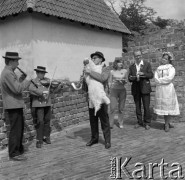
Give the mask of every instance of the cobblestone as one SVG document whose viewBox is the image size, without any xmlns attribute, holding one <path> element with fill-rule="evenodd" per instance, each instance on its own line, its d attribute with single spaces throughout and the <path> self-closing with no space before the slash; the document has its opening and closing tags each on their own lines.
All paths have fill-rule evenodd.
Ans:
<svg viewBox="0 0 185 180">
<path fill-rule="evenodd" d="M 89 123 L 69 127 L 58 133 L 53 134 L 51 139 L 53 144 L 49 145 L 45 145 L 40 149 L 35 148 L 35 141 L 30 142 L 24 146 L 28 148 L 28 151 L 25 155 L 29 159 L 24 162 L 13 162 L 8 160 L 7 149 L 0 151 L 0 180 L 110 180 L 110 168 L 111 170 L 110 161 L 111 157 L 123 157 L 123 161 L 127 157 L 132 157 L 132 159 L 129 163 L 128 168 L 130 171 L 134 169 L 134 165 L 137 161 L 145 164 L 158 162 L 159 164 L 163 157 L 165 162 L 170 163 L 177 162 L 182 165 L 183 173 L 184 171 L 185 151 L 185 141 L 184 134 L 185 124 L 180 123 L 175 125 L 175 127 L 168 133 L 164 132 L 162 122 L 153 122 L 151 129 L 147 131 L 144 128 L 134 129 L 135 120 L 127 119 L 124 124 L 124 129 L 119 129 L 116 125 L 112 131 L 112 145 L 111 149 L 107 150 L 104 147 L 104 142 L 102 132 L 101 130 L 99 143 L 91 147 L 86 147 L 86 143 L 89 141 L 90 135 L 90 128 Z M 158 179 L 159 173 L 157 170 L 154 174 L 155 178 L 153 179 Z M 127 180 L 126 176 L 122 173 L 122 179 Z"/>
</svg>

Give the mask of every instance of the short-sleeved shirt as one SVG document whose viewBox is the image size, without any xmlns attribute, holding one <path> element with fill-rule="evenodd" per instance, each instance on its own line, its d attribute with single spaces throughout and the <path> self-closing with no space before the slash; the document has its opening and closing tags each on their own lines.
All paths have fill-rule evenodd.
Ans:
<svg viewBox="0 0 185 180">
<path fill-rule="evenodd" d="M 112 80 L 111 87 L 109 88 L 114 89 L 124 89 L 125 88 L 123 83 L 122 83 L 116 80 L 119 80 L 126 79 L 127 75 L 127 70 L 125 69 L 121 69 L 120 71 L 116 70 L 112 70 L 111 72 Z"/>
</svg>

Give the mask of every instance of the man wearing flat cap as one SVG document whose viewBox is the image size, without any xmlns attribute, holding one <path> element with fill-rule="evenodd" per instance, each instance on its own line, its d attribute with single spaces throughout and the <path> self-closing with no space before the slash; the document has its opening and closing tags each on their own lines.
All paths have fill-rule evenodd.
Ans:
<svg viewBox="0 0 185 180">
<path fill-rule="evenodd" d="M 87 146 L 91 146 L 94 144 L 98 143 L 99 139 L 99 132 L 98 123 L 98 119 L 100 119 L 101 124 L 104 137 L 105 141 L 105 148 L 108 149 L 111 147 L 111 139 L 110 126 L 108 114 L 108 105 L 104 103 L 102 103 L 100 108 L 95 115 L 95 108 L 90 105 L 92 103 L 89 103 L 89 114 L 90 118 L 91 134 L 91 140 L 85 145 Z M 102 67 L 102 71 L 101 74 L 90 70 L 89 68 L 85 69 L 85 74 L 88 75 L 95 80 L 102 83 L 104 86 L 105 89 L 108 84 L 108 80 L 110 75 L 110 69 L 107 67 Z M 105 59 L 103 53 L 96 51 L 96 52 L 91 54 L 91 58 L 95 65 L 99 65 L 106 60 Z"/>
<path fill-rule="evenodd" d="M 3 104 L 4 109 L 7 114 L 9 121 L 10 125 L 10 129 L 8 147 L 8 151 L 10 160 L 26 160 L 26 157 L 23 156 L 24 150 L 23 144 L 22 144 L 24 128 L 23 110 L 24 106 L 24 102 L 22 94 L 22 92 L 28 88 L 31 82 L 30 80 L 26 80 L 26 77 L 24 73 L 18 80 L 18 78 L 14 72 L 17 67 L 18 67 L 20 58 L 17 52 L 6 52 L 5 56 L 2 57 L 5 59 L 5 66 L 1 74 L 1 78 L 0 81 L 2 94 Z"/>
<path fill-rule="evenodd" d="M 50 129 L 51 109 L 51 98 L 49 94 L 49 85 L 50 81 L 49 79 L 45 77 L 45 75 L 47 72 L 45 67 L 41 66 L 37 66 L 37 68 L 35 69 L 37 77 L 34 79 L 33 80 L 35 84 L 36 84 L 38 88 L 37 88 L 32 84 L 30 85 L 29 90 L 31 95 L 31 99 L 32 111 L 33 118 L 36 118 L 36 126 L 35 124 L 36 132 L 36 146 L 37 148 L 41 148 L 43 144 L 43 140 L 46 144 L 51 144 L 50 138 L 50 134 L 51 130 Z M 44 93 L 44 97 L 43 95 Z"/>
</svg>

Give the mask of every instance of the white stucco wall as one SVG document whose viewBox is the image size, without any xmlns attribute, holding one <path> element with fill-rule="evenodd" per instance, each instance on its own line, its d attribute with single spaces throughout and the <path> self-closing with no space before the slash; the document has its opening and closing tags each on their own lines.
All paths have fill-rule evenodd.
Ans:
<svg viewBox="0 0 185 180">
<path fill-rule="evenodd" d="M 1 58 L 0 65 L 0 72 L 4 66 L 4 62 L 2 56 L 7 51 L 18 51 L 23 59 L 24 60 L 20 60 L 20 67 L 33 77 L 34 77 L 33 69 L 37 66 L 41 65 L 46 67 L 49 73 L 46 76 L 51 77 L 56 66 L 57 68 L 54 78 L 70 78 L 70 80 L 79 80 L 80 75 L 82 71 L 83 63 L 82 63 L 84 58 L 89 56 L 92 52 L 99 51 L 103 52 L 105 56 L 107 64 L 115 59 L 115 57 L 120 57 L 122 52 L 122 39 L 120 33 L 113 32 L 105 30 L 101 31 L 97 28 L 93 29 L 88 26 L 81 26 L 81 24 L 75 22 L 71 22 L 64 20 L 60 20 L 54 17 L 45 17 L 44 15 L 38 14 L 30 15 L 26 14 L 22 14 L 16 17 L 9 17 L 3 21 L 0 21 L 0 54 Z"/>
</svg>

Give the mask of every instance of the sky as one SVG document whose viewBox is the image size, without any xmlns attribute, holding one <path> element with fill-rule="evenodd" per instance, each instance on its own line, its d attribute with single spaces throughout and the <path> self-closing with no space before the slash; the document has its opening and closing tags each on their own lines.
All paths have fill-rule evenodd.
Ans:
<svg viewBox="0 0 185 180">
<path fill-rule="evenodd" d="M 156 16 L 160 16 L 162 18 L 167 19 L 171 19 L 184 20 L 185 18 L 185 0 L 146 0 L 145 5 L 152 8 L 157 12 Z M 120 0 L 117 0 L 117 8 L 119 12 L 119 6 Z"/>
<path fill-rule="evenodd" d="M 157 16 L 159 16 L 165 19 L 174 19 L 181 20 L 185 19 L 185 0 L 147 0 L 145 4 L 149 7 L 151 7 L 157 12 Z"/>
</svg>

